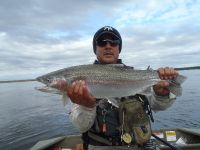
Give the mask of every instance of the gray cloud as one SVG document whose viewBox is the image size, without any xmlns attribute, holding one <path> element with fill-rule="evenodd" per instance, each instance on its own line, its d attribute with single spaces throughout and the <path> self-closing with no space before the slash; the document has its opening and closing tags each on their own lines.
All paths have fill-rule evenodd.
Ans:
<svg viewBox="0 0 200 150">
<path fill-rule="evenodd" d="M 123 38 L 123 49 L 121 55 L 125 63 L 141 68 L 144 68 L 150 65 L 154 67 L 167 66 L 175 66 L 198 65 L 198 57 L 200 50 L 199 40 L 200 36 L 200 25 L 199 16 L 200 4 L 196 1 L 186 1 L 182 3 L 169 1 L 160 2 L 156 1 L 147 2 L 145 1 L 130 1 L 126 2 L 120 1 L 95 1 L 91 0 L 87 1 L 51 0 L 2 0 L 0 4 L 0 80 L 3 79 L 33 78 L 44 73 L 65 67 L 74 65 L 92 63 L 95 58 L 92 48 L 92 37 L 96 30 L 104 25 L 110 25 L 116 27 L 120 32 Z"/>
<path fill-rule="evenodd" d="M 93 26 L 88 24 L 88 17 L 94 13 L 94 8 L 101 13 L 108 15 L 107 13 L 111 14 L 113 8 L 109 7 L 112 6 L 119 7 L 122 2 L 118 1 L 113 2 L 101 1 L 102 2 L 90 0 L 86 2 L 79 0 L 80 1 L 61 0 L 57 1 L 53 0 L 19 0 L 21 1 L 13 0 L 0 1 L 0 31 L 6 32 L 9 36 L 10 35 L 17 40 L 19 40 L 22 42 L 29 42 L 31 39 L 31 42 L 45 42 L 49 41 L 52 42 L 52 40 L 46 36 L 50 32 L 66 32 L 69 34 L 64 38 L 70 39 L 74 39 L 74 37 L 78 38 L 82 37 L 89 27 Z"/>
</svg>

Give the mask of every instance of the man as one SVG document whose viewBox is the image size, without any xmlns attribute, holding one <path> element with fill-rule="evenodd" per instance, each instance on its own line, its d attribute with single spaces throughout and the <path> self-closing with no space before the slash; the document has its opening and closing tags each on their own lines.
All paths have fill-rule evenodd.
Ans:
<svg viewBox="0 0 200 150">
<path fill-rule="evenodd" d="M 84 145 L 86 150 L 89 146 L 89 149 L 112 149 L 119 147 L 122 149 L 129 149 L 131 145 L 137 145 L 137 148 L 145 146 L 149 139 L 141 140 L 136 139 L 138 135 L 135 133 L 131 133 L 123 134 L 123 122 L 120 123 L 119 118 L 119 108 L 116 108 L 109 103 L 104 99 L 98 100 L 88 91 L 87 86 L 85 82 L 81 80 L 82 81 L 76 81 L 67 89 L 67 93 L 74 105 L 71 112 L 70 117 L 73 124 L 80 129 L 83 134 Z M 97 31 L 94 36 L 93 41 L 93 49 L 97 59 L 94 63 L 97 64 L 119 64 L 124 65 L 119 58 L 120 53 L 122 48 L 122 40 L 119 32 L 114 28 L 109 26 L 105 26 Z M 164 109 L 169 106 L 164 106 L 164 108 L 156 107 L 163 101 L 173 101 L 176 97 L 168 90 L 169 84 L 167 81 L 161 81 L 150 89 L 151 95 L 142 96 L 138 96 L 128 97 L 130 99 L 137 99 L 137 101 L 142 98 L 147 99 L 151 106 L 155 110 Z M 175 78 L 178 74 L 178 72 L 172 68 L 167 67 L 158 69 L 158 73 L 160 78 L 166 80 Z M 139 129 L 149 130 L 148 124 L 143 124 Z M 118 102 L 125 101 L 127 98 L 118 98 Z M 126 129 L 130 132 L 133 130 Z M 141 105 L 143 108 L 143 104 L 138 104 Z M 143 103 L 146 100 L 142 100 Z M 121 120 L 124 120 L 123 116 Z M 144 133 L 148 133 L 145 130 Z M 135 106 L 136 102 L 135 104 L 131 106 Z"/>
</svg>

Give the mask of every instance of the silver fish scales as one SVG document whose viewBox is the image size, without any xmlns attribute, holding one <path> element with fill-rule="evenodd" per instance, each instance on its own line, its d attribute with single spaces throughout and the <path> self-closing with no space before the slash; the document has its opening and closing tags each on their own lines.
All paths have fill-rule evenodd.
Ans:
<svg viewBox="0 0 200 150">
<path fill-rule="evenodd" d="M 42 76 L 38 77 L 37 80 L 45 84 L 50 87 L 54 87 L 56 86 L 52 86 L 59 80 L 63 80 L 66 81 L 67 85 L 71 84 L 73 81 L 80 80 L 84 80 L 86 83 L 88 88 L 92 95 L 96 97 L 97 98 L 105 98 L 120 97 L 134 95 L 141 92 L 160 81 L 157 71 L 153 70 L 135 70 L 130 67 L 129 67 L 122 65 L 111 65 L 113 64 L 105 65 L 95 64 L 91 64 L 89 65 L 83 65 L 75 66 L 67 68 L 52 72 Z M 180 83 L 184 82 L 185 77 L 184 77 L 180 75 L 175 79 L 175 82 Z"/>
</svg>

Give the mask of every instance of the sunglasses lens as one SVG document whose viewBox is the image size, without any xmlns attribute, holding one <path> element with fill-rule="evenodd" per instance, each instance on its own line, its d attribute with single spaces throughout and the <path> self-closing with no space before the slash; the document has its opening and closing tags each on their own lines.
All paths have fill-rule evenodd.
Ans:
<svg viewBox="0 0 200 150">
<path fill-rule="evenodd" d="M 107 39 L 105 40 L 100 40 L 96 41 L 96 44 L 101 47 L 107 46 L 106 45 L 107 43 L 111 43 L 109 44 L 114 47 L 120 44 L 120 41 L 118 40 L 111 40 Z"/>
<path fill-rule="evenodd" d="M 100 40 L 98 42 L 97 40 L 97 45 L 101 47 L 102 47 L 106 46 L 107 42 L 108 41 Z"/>
</svg>

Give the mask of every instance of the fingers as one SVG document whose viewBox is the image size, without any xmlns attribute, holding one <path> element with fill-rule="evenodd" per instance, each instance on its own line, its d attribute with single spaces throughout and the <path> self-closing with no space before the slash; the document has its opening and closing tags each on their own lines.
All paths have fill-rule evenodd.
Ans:
<svg viewBox="0 0 200 150">
<path fill-rule="evenodd" d="M 70 85 L 67 91 L 68 96 L 72 99 L 71 100 L 75 99 L 79 99 L 78 98 L 79 95 L 81 97 L 83 94 L 83 87 L 85 83 L 86 82 L 79 80 L 81 81 L 74 81 L 71 86 Z"/>
<path fill-rule="evenodd" d="M 169 91 L 170 92 L 168 88 L 159 88 L 155 86 L 154 85 L 154 90 L 155 94 L 161 96 L 165 96 L 169 95 Z"/>
<path fill-rule="evenodd" d="M 175 68 L 164 67 L 166 68 L 160 68 L 158 69 L 159 77 L 163 80 L 167 80 L 175 78 L 178 74 L 179 73 L 175 70 L 173 69 Z"/>
<path fill-rule="evenodd" d="M 88 107 L 94 107 L 96 102 L 96 99 L 90 94 L 86 85 L 85 81 L 81 80 L 80 81 L 76 81 L 72 83 L 72 85 L 68 88 L 67 93 L 67 94 L 70 98 L 73 103 L 74 103 Z"/>
<path fill-rule="evenodd" d="M 157 95 L 164 96 L 168 95 L 170 91 L 169 92 L 168 86 L 169 88 L 169 83 L 166 81 L 161 81 L 159 82 L 155 85 L 153 87 L 154 91 L 156 94 Z"/>
<path fill-rule="evenodd" d="M 162 88 L 166 88 L 169 87 L 169 82 L 165 81 L 161 81 L 157 83 L 157 87 L 158 86 Z"/>
<path fill-rule="evenodd" d="M 174 68 L 166 67 L 164 68 L 160 68 L 159 67 L 158 72 L 160 79 L 165 80 L 170 80 L 176 78 L 176 77 L 178 74 L 178 73 Z M 169 88 L 169 82 L 165 81 L 161 81 L 159 82 L 155 85 L 153 86 L 154 92 L 157 94 L 155 95 L 165 96 L 169 94 L 170 93 Z"/>
<path fill-rule="evenodd" d="M 83 92 L 82 93 L 83 89 L 83 81 L 76 81 L 75 85 L 73 85 L 74 89 L 73 92 L 76 96 L 77 95 L 81 96 Z"/>
</svg>

